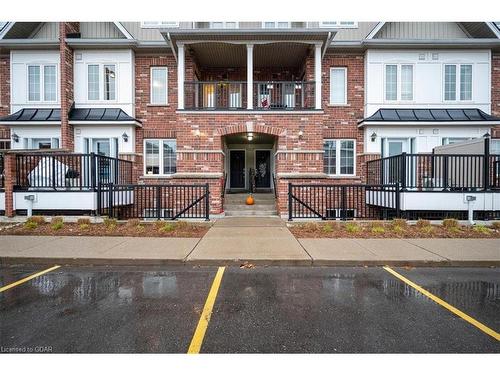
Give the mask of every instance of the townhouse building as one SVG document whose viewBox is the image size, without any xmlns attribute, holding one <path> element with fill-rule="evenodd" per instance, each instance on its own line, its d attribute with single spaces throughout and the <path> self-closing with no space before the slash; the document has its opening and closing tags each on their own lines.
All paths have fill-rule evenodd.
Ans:
<svg viewBox="0 0 500 375">
<path fill-rule="evenodd" d="M 131 167 L 130 185 L 175 185 L 208 184 L 210 214 L 220 215 L 227 211 L 227 193 L 254 191 L 273 194 L 277 214 L 286 215 L 290 208 L 290 184 L 365 184 L 370 181 L 370 162 L 403 154 L 431 154 L 436 147 L 490 137 L 488 153 L 500 153 L 500 93 L 500 29 L 492 22 L 333 22 L 7 22 L 0 32 L 0 147 L 20 151 L 51 152 L 55 150 L 129 160 Z M 26 208 L 5 185 L 3 209 L 8 216 Z M 495 160 L 487 175 L 497 178 Z M 49 209 L 49 202 L 43 207 L 41 196 L 38 202 L 40 210 Z M 5 159 L 6 169 L 16 167 Z"/>
</svg>

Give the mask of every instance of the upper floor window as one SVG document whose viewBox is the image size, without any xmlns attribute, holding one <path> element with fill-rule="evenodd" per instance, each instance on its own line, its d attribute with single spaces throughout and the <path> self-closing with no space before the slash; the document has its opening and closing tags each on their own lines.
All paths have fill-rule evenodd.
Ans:
<svg viewBox="0 0 500 375">
<path fill-rule="evenodd" d="M 323 22 L 320 22 L 320 27 L 325 28 L 356 28 L 358 27 L 358 23 L 353 21 L 327 21 Z"/>
<path fill-rule="evenodd" d="M 396 101 L 398 100 L 409 101 L 413 100 L 413 84 L 414 80 L 413 69 L 413 65 L 409 64 L 389 64 L 385 66 L 385 101 Z"/>
<path fill-rule="evenodd" d="M 162 105 L 168 104 L 168 71 L 167 67 L 151 67 L 151 75 L 150 102 L 151 104 Z"/>
<path fill-rule="evenodd" d="M 330 68 L 330 104 L 335 105 L 343 105 L 347 104 L 347 68 L 343 67 L 339 68 Z"/>
<path fill-rule="evenodd" d="M 116 100 L 116 65 L 112 64 L 88 64 L 87 81 L 87 94 L 88 100 L 97 101 L 99 100 L 110 101 Z"/>
<path fill-rule="evenodd" d="M 338 139 L 324 140 L 324 173 L 331 175 L 355 175 L 355 140 Z"/>
<path fill-rule="evenodd" d="M 445 101 L 454 101 L 458 100 L 465 101 L 472 100 L 472 64 L 446 64 L 444 68 L 444 97 Z"/>
<path fill-rule="evenodd" d="M 146 22 L 141 22 L 141 27 L 144 28 L 178 28 L 179 26 L 179 22 L 161 21 L 144 21 Z"/>
<path fill-rule="evenodd" d="M 289 28 L 291 27 L 291 23 L 289 22 L 283 22 L 267 21 L 269 22 L 264 22 L 262 23 L 262 27 L 267 29 L 280 28 Z"/>
<path fill-rule="evenodd" d="M 237 22 L 210 22 L 210 28 L 215 29 L 235 29 L 239 27 L 239 23 Z"/>
<path fill-rule="evenodd" d="M 146 139 L 144 144 L 145 162 L 145 173 L 148 175 L 166 175 L 176 173 L 176 139 Z"/>
<path fill-rule="evenodd" d="M 28 101 L 37 102 L 52 102 L 56 101 L 57 86 L 56 71 L 56 65 L 28 65 Z"/>
</svg>

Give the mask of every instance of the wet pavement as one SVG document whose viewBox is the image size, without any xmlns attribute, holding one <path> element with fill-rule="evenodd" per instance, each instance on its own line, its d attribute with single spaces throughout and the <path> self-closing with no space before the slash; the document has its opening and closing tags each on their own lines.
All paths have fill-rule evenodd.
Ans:
<svg viewBox="0 0 500 375">
<path fill-rule="evenodd" d="M 325 267 L 268 267 L 249 269 L 227 267 L 224 274 L 201 350 L 207 353 L 443 353 L 451 352 L 500 353 L 500 343 L 461 318 L 435 303 L 381 268 Z M 217 267 L 61 267 L 0 294 L 0 347 L 19 350 L 48 347 L 54 352 L 140 352 L 185 353 L 190 345 Z M 500 269 L 476 268 L 393 268 L 399 273 L 496 331 L 500 331 Z M 0 287 L 44 269 L 39 266 L 2 266 L 0 270 Z"/>
</svg>

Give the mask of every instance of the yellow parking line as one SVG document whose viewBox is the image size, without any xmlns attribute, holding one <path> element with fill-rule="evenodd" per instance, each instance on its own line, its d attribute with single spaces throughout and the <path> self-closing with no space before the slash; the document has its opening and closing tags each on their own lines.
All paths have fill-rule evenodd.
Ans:
<svg viewBox="0 0 500 375">
<path fill-rule="evenodd" d="M 387 266 L 384 267 L 384 269 L 391 274 L 412 287 L 438 304 L 447 309 L 458 316 L 482 331 L 487 334 L 500 341 L 500 334 L 497 332 L 481 323 L 465 313 L 444 301 L 403 276 Z"/>
<path fill-rule="evenodd" d="M 52 267 L 34 274 L 22 279 L 15 282 L 7 285 L 0 288 L 0 292 L 3 292 L 7 290 L 17 286 L 30 280 L 37 277 L 52 271 L 61 267 L 58 265 L 56 265 Z"/>
<path fill-rule="evenodd" d="M 203 341 L 211 316 L 213 308 L 221 282 L 225 267 L 219 267 L 206 300 L 202 313 L 188 350 L 188 354 L 197 354 L 200 352 Z"/>
</svg>

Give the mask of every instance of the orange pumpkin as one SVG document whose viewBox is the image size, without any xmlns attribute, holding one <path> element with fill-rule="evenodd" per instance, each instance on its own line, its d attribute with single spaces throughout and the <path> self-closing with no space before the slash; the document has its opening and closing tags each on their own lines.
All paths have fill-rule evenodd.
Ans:
<svg viewBox="0 0 500 375">
<path fill-rule="evenodd" d="M 252 195 L 249 195 L 246 199 L 246 204 L 249 205 L 253 205 L 254 203 L 254 197 L 253 199 Z"/>
</svg>

